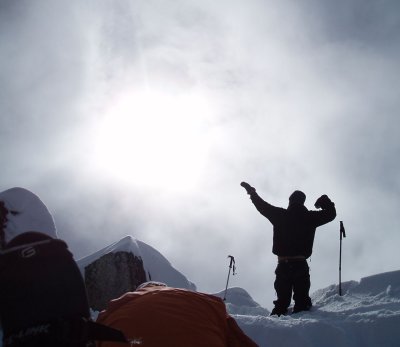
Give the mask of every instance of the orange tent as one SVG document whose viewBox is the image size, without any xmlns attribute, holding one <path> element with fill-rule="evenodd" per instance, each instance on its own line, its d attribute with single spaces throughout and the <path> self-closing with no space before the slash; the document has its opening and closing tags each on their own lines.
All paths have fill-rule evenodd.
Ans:
<svg viewBox="0 0 400 347">
<path fill-rule="evenodd" d="M 257 345 L 248 337 L 243 332 L 232 317 L 228 315 L 224 303 L 220 298 L 210 295 L 192 291 L 161 286 L 149 286 L 133 292 L 128 292 L 121 297 L 110 302 L 108 308 L 100 313 L 97 322 L 121 330 L 131 342 L 148 347 L 160 347 L 164 346 L 177 347 L 256 347 Z M 122 343 L 100 342 L 97 347 L 122 347 Z"/>
</svg>

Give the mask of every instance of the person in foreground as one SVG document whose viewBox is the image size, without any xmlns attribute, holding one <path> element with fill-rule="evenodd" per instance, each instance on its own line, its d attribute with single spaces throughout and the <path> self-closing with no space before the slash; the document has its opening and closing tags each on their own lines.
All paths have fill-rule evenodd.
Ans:
<svg viewBox="0 0 400 347">
<path fill-rule="evenodd" d="M 318 198 L 314 206 L 320 210 L 314 211 L 308 210 L 305 206 L 306 195 L 302 192 L 297 190 L 292 193 L 289 198 L 289 204 L 287 208 L 276 207 L 263 200 L 257 193 L 255 188 L 243 181 L 240 185 L 245 188 L 257 210 L 273 224 L 273 244 L 272 253 L 278 256 L 278 264 L 275 271 L 276 277 L 274 285 L 277 295 L 271 315 L 283 315 L 287 314 L 293 293 L 294 306 L 293 313 L 310 310 L 312 306 L 311 298 L 309 297 L 310 281 L 309 269 L 307 259 L 311 256 L 316 228 L 334 220 L 336 216 L 335 205 L 326 194 Z"/>
<path fill-rule="evenodd" d="M 126 293 L 119 298 L 110 301 L 106 310 L 102 311 L 97 318 L 97 322 L 122 331 L 128 339 L 132 345 L 141 345 L 149 347 L 159 347 L 163 346 L 182 347 L 257 347 L 256 343 L 251 340 L 240 328 L 232 317 L 228 315 L 222 299 L 212 295 L 167 286 L 163 283 L 155 282 L 147 282 L 138 287 L 136 291 Z M 100 342 L 97 347 L 111 347 L 124 346 L 120 343 Z"/>
</svg>

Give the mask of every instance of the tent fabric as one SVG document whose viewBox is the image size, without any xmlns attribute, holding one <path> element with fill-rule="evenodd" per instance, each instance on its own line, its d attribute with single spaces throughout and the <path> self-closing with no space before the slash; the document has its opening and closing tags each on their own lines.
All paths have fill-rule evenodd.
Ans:
<svg viewBox="0 0 400 347">
<path fill-rule="evenodd" d="M 178 347 L 256 347 L 257 345 L 248 337 L 244 333 L 233 318 L 228 315 L 224 303 L 220 298 L 207 294 L 169 287 L 157 287 L 153 286 L 126 293 L 121 297 L 110 302 L 107 309 L 101 312 L 98 317 L 97 322 L 121 330 L 130 341 L 140 342 L 143 346 L 154 347 L 161 347 L 165 346 Z M 97 347 L 122 347 L 119 343 L 101 342 Z"/>
</svg>

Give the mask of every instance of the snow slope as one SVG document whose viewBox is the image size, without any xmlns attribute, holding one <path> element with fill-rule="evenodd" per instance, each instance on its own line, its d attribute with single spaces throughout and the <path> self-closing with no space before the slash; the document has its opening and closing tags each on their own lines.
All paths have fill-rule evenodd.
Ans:
<svg viewBox="0 0 400 347">
<path fill-rule="evenodd" d="M 312 311 L 277 317 L 270 317 L 249 313 L 245 315 L 234 315 L 242 329 L 261 346 L 278 347 L 278 346 L 317 347 L 343 346 L 354 347 L 382 346 L 391 347 L 400 346 L 400 271 L 395 271 L 362 278 L 360 282 L 352 281 L 342 284 L 342 296 L 338 296 L 338 285 L 333 285 L 317 291 L 312 294 L 314 305 Z"/>
<path fill-rule="evenodd" d="M 225 299 L 225 304 L 229 313 L 233 315 L 240 315 L 263 316 L 267 316 L 271 313 L 267 309 L 262 307 L 256 302 L 252 298 L 244 288 L 235 287 L 228 288 L 225 296 L 225 290 L 217 293 L 212 294 L 221 298 L 221 299 Z"/>
<path fill-rule="evenodd" d="M 6 224 L 4 229 L 5 241 L 8 242 L 13 238 L 27 231 L 39 231 L 48 235 L 54 238 L 57 238 L 57 232 L 53 217 L 44 203 L 36 194 L 24 188 L 16 187 L 0 192 L 0 201 L 3 202 L 8 211 Z"/>
</svg>

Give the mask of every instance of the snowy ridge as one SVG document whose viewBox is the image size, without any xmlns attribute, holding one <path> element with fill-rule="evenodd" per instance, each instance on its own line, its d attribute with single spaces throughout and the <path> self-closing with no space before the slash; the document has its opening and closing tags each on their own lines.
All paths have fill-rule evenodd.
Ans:
<svg viewBox="0 0 400 347">
<path fill-rule="evenodd" d="M 24 188 L 16 187 L 0 192 L 0 201 L 4 202 L 4 204 L 8 211 L 6 225 L 4 230 L 5 240 L 7 243 L 13 238 L 25 232 L 32 231 L 38 231 L 46 234 L 54 238 L 57 238 L 57 232 L 53 217 L 44 203 L 36 194 Z"/>
<path fill-rule="evenodd" d="M 121 251 L 131 252 L 137 256 L 142 257 L 139 246 L 136 239 L 130 236 L 127 236 L 122 239 L 112 244 L 101 249 L 90 255 L 80 259 L 77 262 L 80 268 L 83 269 L 88 265 L 101 257 L 106 254 Z"/>
<path fill-rule="evenodd" d="M 267 309 L 262 307 L 255 301 L 252 298 L 247 291 L 242 288 L 236 287 L 231 287 L 233 288 L 228 288 L 225 299 L 225 304 L 229 313 L 239 315 L 256 315 L 267 316 L 271 313 Z M 220 292 L 212 294 L 223 299 L 225 295 L 225 290 Z"/>
<path fill-rule="evenodd" d="M 86 257 L 79 259 L 77 262 L 83 276 L 84 276 L 85 267 L 107 253 L 113 253 L 121 251 L 130 252 L 137 256 L 142 258 L 145 272 L 148 279 L 151 280 L 163 282 L 173 287 L 190 289 L 191 290 L 196 290 L 196 286 L 186 278 L 183 274 L 176 270 L 164 256 L 152 247 L 141 241 L 131 236 L 127 236 L 122 239 Z"/>
</svg>

